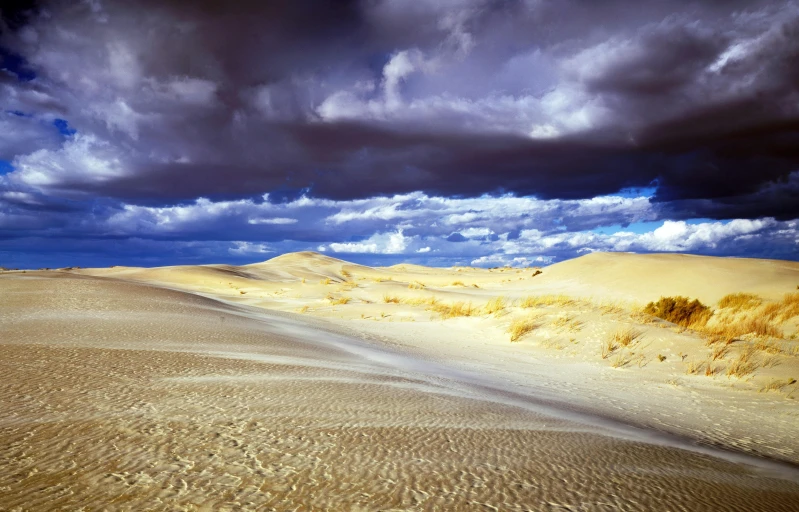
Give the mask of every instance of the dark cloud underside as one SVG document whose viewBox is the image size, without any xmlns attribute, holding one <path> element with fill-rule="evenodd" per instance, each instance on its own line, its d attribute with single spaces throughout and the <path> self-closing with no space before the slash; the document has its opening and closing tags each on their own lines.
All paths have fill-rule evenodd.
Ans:
<svg viewBox="0 0 799 512">
<path fill-rule="evenodd" d="M 54 1 L 1 3 L 0 15 L 0 216 L 3 237 L 40 234 L 45 225 L 52 236 L 87 236 L 85 226 L 95 226 L 94 236 L 129 236 L 130 230 L 113 231 L 106 221 L 132 204 L 154 208 L 194 204 L 200 197 L 223 203 L 268 195 L 268 201 L 288 203 L 302 196 L 346 202 L 420 192 L 429 197 L 533 196 L 543 201 L 586 200 L 637 187 L 655 187 L 651 206 L 655 219 L 797 219 L 799 206 L 799 0 L 730 1 L 444 0 L 259 1 L 119 0 Z M 252 224 L 236 232 L 249 241 L 268 225 L 270 242 L 297 232 L 289 224 Z M 315 226 L 313 231 L 295 237 L 322 241 L 325 227 Z M 53 211 L 85 217 L 54 224 Z M 459 240 L 465 236 L 455 229 L 437 236 Z"/>
</svg>

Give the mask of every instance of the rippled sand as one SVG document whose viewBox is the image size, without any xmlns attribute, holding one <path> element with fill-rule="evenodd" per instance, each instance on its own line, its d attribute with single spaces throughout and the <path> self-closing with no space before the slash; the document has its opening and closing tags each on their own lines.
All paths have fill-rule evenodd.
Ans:
<svg viewBox="0 0 799 512">
<path fill-rule="evenodd" d="M 0 276 L 0 510 L 243 510 L 799 510 L 799 485 L 792 471 L 767 470 L 617 432 L 612 425 L 551 416 L 530 397 L 529 406 L 519 407 L 475 380 L 429 362 L 309 327 L 289 317 L 260 313 L 183 293 L 105 279 L 53 274 L 35 278 L 17 274 Z"/>
</svg>

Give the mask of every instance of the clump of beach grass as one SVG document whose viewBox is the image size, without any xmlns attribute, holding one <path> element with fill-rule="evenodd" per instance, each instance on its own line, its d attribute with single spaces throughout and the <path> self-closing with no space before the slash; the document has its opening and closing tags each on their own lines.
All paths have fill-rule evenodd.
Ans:
<svg viewBox="0 0 799 512">
<path fill-rule="evenodd" d="M 646 313 L 686 328 L 694 328 L 704 326 L 712 315 L 711 309 L 696 299 L 692 301 L 688 298 L 680 296 L 673 297 L 662 297 L 656 302 L 651 302 L 646 305 L 643 310 Z"/>
<path fill-rule="evenodd" d="M 474 307 L 471 301 L 467 303 L 467 302 L 461 301 L 449 304 L 441 302 L 437 302 L 431 305 L 428 309 L 432 310 L 440 315 L 442 319 L 446 319 L 460 317 L 469 317 L 477 315 L 479 313 L 479 309 Z"/>
<path fill-rule="evenodd" d="M 756 359 L 754 347 L 748 346 L 741 351 L 738 356 L 729 363 L 725 374 L 729 377 L 733 377 L 742 378 L 753 373 L 759 366 L 759 361 Z"/>
<path fill-rule="evenodd" d="M 762 298 L 754 294 L 740 292 L 742 293 L 733 293 L 726 295 L 719 300 L 718 303 L 719 308 L 726 309 L 730 309 L 735 311 L 746 310 L 750 310 L 758 307 L 762 304 L 763 300 Z"/>
<path fill-rule="evenodd" d="M 503 312 L 506 308 L 507 302 L 504 297 L 500 296 L 501 297 L 495 297 L 489 300 L 487 304 L 483 307 L 483 312 L 487 315 Z"/>
<path fill-rule="evenodd" d="M 510 341 L 513 342 L 520 340 L 524 336 L 539 327 L 539 324 L 536 317 L 525 317 L 521 318 L 517 318 L 512 321 L 507 331 L 510 335 Z"/>
<path fill-rule="evenodd" d="M 601 341 L 601 355 L 602 359 L 606 359 L 619 348 L 619 346 L 614 336 L 610 336 Z"/>
<path fill-rule="evenodd" d="M 574 301 L 573 299 L 565 295 L 546 295 L 528 296 L 522 299 L 519 303 L 519 307 L 524 308 L 534 308 L 544 306 L 559 306 L 561 307 L 571 305 Z"/>
<path fill-rule="evenodd" d="M 642 334 L 641 332 L 630 327 L 625 328 L 621 328 L 614 332 L 613 337 L 614 343 L 622 347 L 627 347 L 633 344 Z"/>
</svg>

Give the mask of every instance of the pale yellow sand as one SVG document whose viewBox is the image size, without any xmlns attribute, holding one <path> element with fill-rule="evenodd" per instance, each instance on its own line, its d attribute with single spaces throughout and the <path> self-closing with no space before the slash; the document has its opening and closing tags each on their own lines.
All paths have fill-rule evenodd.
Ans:
<svg viewBox="0 0 799 512">
<path fill-rule="evenodd" d="M 794 471 L 691 446 L 680 439 L 637 431 L 584 414 L 588 412 L 754 454 L 797 463 L 798 412 L 789 387 L 779 392 L 759 392 L 763 382 L 795 372 L 795 356 L 780 352 L 778 363 L 745 379 L 686 374 L 678 351 L 697 357 L 709 349 L 694 335 L 647 323 L 637 352 L 646 360 L 616 368 L 598 356 L 599 339 L 618 326 L 634 323 L 624 308 L 600 303 L 611 288 L 627 299 L 643 301 L 678 292 L 711 301 L 727 292 L 713 291 L 715 258 L 681 262 L 684 288 L 658 285 L 651 269 L 665 264 L 655 256 L 595 255 L 550 267 L 534 278 L 531 270 L 428 269 L 409 265 L 374 270 L 305 252 L 257 265 L 0 273 L 0 376 L 0 510 L 108 509 L 443 510 L 799 510 L 799 485 Z M 509 306 L 495 314 L 444 320 L 423 305 L 383 302 L 384 296 L 473 301 L 477 306 L 500 294 L 511 299 L 560 291 L 594 300 L 541 306 L 532 310 Z M 795 289 L 796 264 L 731 259 L 738 270 L 757 274 L 733 283 L 731 291 L 754 291 L 772 298 Z M 505 330 L 514 317 L 534 313 L 542 325 L 515 344 Z M 621 265 L 597 263 L 616 256 L 630 260 Z M 259 308 L 290 311 L 289 316 L 275 316 Z"/>
</svg>

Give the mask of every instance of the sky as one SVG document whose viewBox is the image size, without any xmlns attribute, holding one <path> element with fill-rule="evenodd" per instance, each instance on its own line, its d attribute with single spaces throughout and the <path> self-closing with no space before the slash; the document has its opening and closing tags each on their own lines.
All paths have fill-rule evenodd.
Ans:
<svg viewBox="0 0 799 512">
<path fill-rule="evenodd" d="M 292 251 L 311 250 L 372 266 L 404 261 L 428 265 L 521 266 L 544 265 L 596 251 L 667 252 L 799 260 L 799 1 L 581 0 L 293 0 L 289 2 L 175 0 L 2 1 L 0 11 L 0 267 L 29 267 L 251 263 Z"/>
</svg>

